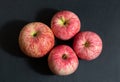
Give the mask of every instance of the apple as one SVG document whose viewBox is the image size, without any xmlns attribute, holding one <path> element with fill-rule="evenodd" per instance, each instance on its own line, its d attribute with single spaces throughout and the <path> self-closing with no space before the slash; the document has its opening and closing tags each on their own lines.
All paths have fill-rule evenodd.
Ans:
<svg viewBox="0 0 120 82">
<path fill-rule="evenodd" d="M 31 57 L 37 58 L 42 57 L 45 55 L 53 48 L 55 40 L 54 39 L 54 35 L 52 31 L 48 26 L 43 23 L 39 22 L 34 22 L 30 23 L 24 26 L 20 32 L 19 37 L 19 45 L 22 51 L 27 55 Z"/>
<path fill-rule="evenodd" d="M 54 74 L 62 76 L 67 75 L 69 75 L 75 72 L 77 68 L 79 63 L 77 55 L 75 53 L 72 48 L 67 45 L 59 45 L 57 46 L 51 50 L 51 51 L 48 57 L 48 65 L 50 69 Z"/>
<path fill-rule="evenodd" d="M 72 37 L 76 35 L 76 33 L 78 33 L 81 27 L 81 23 L 79 18 L 76 14 L 71 11 L 66 10 L 62 10 L 62 11 L 57 12 L 53 17 L 51 21 L 51 28 L 53 32 L 56 37 L 62 40 L 68 40 L 72 38 Z"/>
<path fill-rule="evenodd" d="M 86 60 L 89 60 L 87 61 L 95 59 L 101 54 L 102 48 L 102 41 L 99 35 L 94 32 L 90 31 L 83 31 L 85 32 L 80 32 L 76 35 L 74 39 L 73 46 L 74 50 L 79 58 Z"/>
</svg>

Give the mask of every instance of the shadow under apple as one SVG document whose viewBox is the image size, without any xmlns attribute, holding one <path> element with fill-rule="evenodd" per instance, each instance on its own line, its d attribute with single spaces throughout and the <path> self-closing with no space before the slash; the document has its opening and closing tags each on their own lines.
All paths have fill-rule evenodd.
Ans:
<svg viewBox="0 0 120 82">
<path fill-rule="evenodd" d="M 27 60 L 28 64 L 30 67 L 32 69 L 37 73 L 44 75 L 54 75 L 49 68 L 48 63 L 47 59 L 48 61 L 48 55 L 44 56 L 46 57 L 38 58 L 39 59 L 34 58 L 30 58 Z"/>
<path fill-rule="evenodd" d="M 22 57 L 26 57 L 24 55 L 19 48 L 18 39 L 20 31 L 24 25 L 28 23 L 28 22 L 20 20 L 15 20 L 8 22 L 4 24 L 0 30 L 0 48 L 4 50 L 6 52 L 13 56 Z"/>
<path fill-rule="evenodd" d="M 37 20 L 35 21 L 39 21 L 44 23 L 50 27 L 51 23 L 51 20 L 55 13 L 59 12 L 58 11 L 57 9 L 48 8 L 44 8 L 44 9 L 39 10 L 36 15 L 35 19 Z"/>
</svg>

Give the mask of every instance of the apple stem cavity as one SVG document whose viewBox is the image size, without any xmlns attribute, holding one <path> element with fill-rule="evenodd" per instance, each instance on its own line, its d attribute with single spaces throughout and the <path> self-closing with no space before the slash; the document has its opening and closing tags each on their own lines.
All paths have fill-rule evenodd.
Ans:
<svg viewBox="0 0 120 82">
<path fill-rule="evenodd" d="M 64 26 L 65 25 L 67 24 L 67 20 L 63 17 L 61 17 L 60 21 L 59 19 L 59 24 Z"/>
<path fill-rule="evenodd" d="M 85 47 L 89 47 L 90 45 L 88 41 L 86 41 L 84 45 Z"/>
<path fill-rule="evenodd" d="M 36 37 L 38 33 L 39 32 L 35 32 L 31 35 L 34 37 Z"/>
<path fill-rule="evenodd" d="M 63 60 L 67 59 L 67 55 L 65 54 L 63 54 L 62 57 L 62 59 L 65 59 Z"/>
</svg>

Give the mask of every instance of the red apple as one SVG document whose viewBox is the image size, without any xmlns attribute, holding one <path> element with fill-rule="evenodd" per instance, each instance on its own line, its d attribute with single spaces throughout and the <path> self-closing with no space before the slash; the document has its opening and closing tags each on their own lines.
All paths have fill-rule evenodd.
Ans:
<svg viewBox="0 0 120 82">
<path fill-rule="evenodd" d="M 75 36 L 73 44 L 73 47 L 75 51 L 79 58 L 86 60 L 92 60 L 97 58 L 100 54 L 102 50 L 102 41 L 99 35 L 93 32 L 89 31 L 83 31 L 85 32 L 80 32 Z"/>
<path fill-rule="evenodd" d="M 22 51 L 27 55 L 31 57 L 36 57 L 34 58 L 42 57 L 48 53 L 54 45 L 54 35 L 52 31 L 48 26 L 43 23 L 39 22 L 33 22 L 31 23 L 30 23 L 24 26 L 20 33 L 19 38 L 19 45 Z"/>
<path fill-rule="evenodd" d="M 74 13 L 70 11 L 66 10 L 61 10 L 63 11 L 60 11 L 54 15 L 51 21 L 51 28 L 56 37 L 62 40 L 66 40 L 70 39 L 77 33 L 78 33 L 81 27 L 81 23 L 77 15 Z"/>
<path fill-rule="evenodd" d="M 66 45 L 60 45 L 56 47 L 52 49 L 52 50 L 49 55 L 48 60 L 48 64 L 50 69 L 54 74 L 59 75 L 69 75 L 76 71 L 77 68 L 79 63 L 77 56 L 71 47 L 70 47 Z"/>
</svg>

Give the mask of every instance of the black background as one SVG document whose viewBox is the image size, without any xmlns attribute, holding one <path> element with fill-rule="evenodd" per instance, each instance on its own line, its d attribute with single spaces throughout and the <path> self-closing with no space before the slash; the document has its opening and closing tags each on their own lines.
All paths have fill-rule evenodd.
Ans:
<svg viewBox="0 0 120 82">
<path fill-rule="evenodd" d="M 0 82 L 120 82 L 120 29 L 120 0 L 1 0 L 0 3 Z M 79 60 L 80 64 L 77 70 L 74 74 L 67 76 L 58 76 L 51 73 L 48 67 L 47 62 L 47 56 L 43 58 L 37 59 L 30 58 L 25 56 L 20 50 L 18 44 L 18 39 L 19 33 L 22 27 L 26 24 L 30 22 L 36 21 L 40 21 L 50 26 L 50 21 L 53 15 L 60 10 L 70 10 L 77 14 L 79 17 L 81 21 L 81 31 L 89 30 L 98 33 L 101 37 L 103 41 L 103 50 L 101 54 L 96 60 L 90 61 Z M 58 40 L 57 40 L 56 44 L 69 43 L 67 44 L 72 45 L 72 40 L 67 42 L 62 42 Z"/>
</svg>

